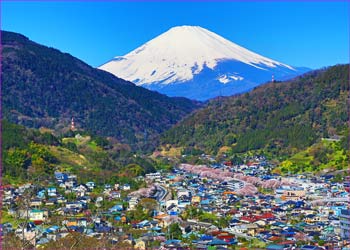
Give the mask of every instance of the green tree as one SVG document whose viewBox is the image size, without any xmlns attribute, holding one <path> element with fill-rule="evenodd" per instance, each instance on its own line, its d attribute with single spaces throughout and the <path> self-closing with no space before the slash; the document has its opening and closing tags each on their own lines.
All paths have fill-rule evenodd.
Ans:
<svg viewBox="0 0 350 250">
<path fill-rule="evenodd" d="M 218 220 L 217 216 L 211 213 L 205 212 L 203 213 L 199 216 L 199 220 L 205 222 L 213 223 L 217 221 Z"/>
<path fill-rule="evenodd" d="M 126 214 L 127 218 L 130 220 L 144 220 L 152 218 L 146 212 L 141 205 L 137 205 L 135 210 L 129 210 Z"/>
<path fill-rule="evenodd" d="M 26 170 L 30 164 L 30 159 L 29 155 L 27 151 L 23 149 L 13 148 L 14 149 L 9 149 L 4 155 L 4 173 L 14 177 L 20 177 L 24 178 L 26 175 Z"/>
<path fill-rule="evenodd" d="M 168 229 L 169 237 L 171 239 L 182 239 L 182 231 L 178 223 L 174 223 L 170 225 Z"/>
<path fill-rule="evenodd" d="M 71 151 L 76 152 L 78 152 L 78 149 L 76 144 L 72 142 L 68 142 L 64 144 L 65 147 Z"/>
<path fill-rule="evenodd" d="M 145 209 L 149 211 L 151 211 L 157 209 L 158 205 L 158 203 L 155 199 L 149 198 L 144 198 L 140 200 L 139 204 Z"/>
<path fill-rule="evenodd" d="M 140 166 L 137 164 L 130 164 L 125 167 L 124 167 L 122 171 L 125 176 L 132 177 L 136 177 L 144 174 L 144 169 Z"/>
</svg>

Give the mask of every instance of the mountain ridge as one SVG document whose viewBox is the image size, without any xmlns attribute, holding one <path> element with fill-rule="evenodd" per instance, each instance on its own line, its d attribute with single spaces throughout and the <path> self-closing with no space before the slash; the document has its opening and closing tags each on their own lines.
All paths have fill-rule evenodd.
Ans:
<svg viewBox="0 0 350 250">
<path fill-rule="evenodd" d="M 61 131 L 68 130 L 72 116 L 79 129 L 85 129 L 95 134 L 114 137 L 137 148 L 142 144 L 142 147 L 153 147 L 158 139 L 159 133 L 170 127 L 199 106 L 199 103 L 182 98 L 170 98 L 164 95 L 136 86 L 132 83 L 116 77 L 109 73 L 92 67 L 72 56 L 55 49 L 40 45 L 17 33 L 2 31 L 2 105 L 4 118 L 12 122 L 35 128 L 43 126 Z"/>
</svg>

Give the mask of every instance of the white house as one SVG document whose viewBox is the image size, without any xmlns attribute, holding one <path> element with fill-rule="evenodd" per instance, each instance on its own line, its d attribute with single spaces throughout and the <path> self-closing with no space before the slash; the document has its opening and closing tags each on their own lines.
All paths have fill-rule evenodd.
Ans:
<svg viewBox="0 0 350 250">
<path fill-rule="evenodd" d="M 135 209 L 138 203 L 139 203 L 139 199 L 136 197 L 132 197 L 129 201 L 129 209 L 132 210 L 130 209 Z"/>
<path fill-rule="evenodd" d="M 29 211 L 29 219 L 32 221 L 45 221 L 46 217 L 45 216 L 45 211 L 37 209 L 33 209 Z"/>
<path fill-rule="evenodd" d="M 131 189 L 129 188 L 131 188 L 129 184 L 124 184 L 122 187 L 122 188 L 124 191 L 129 190 Z"/>
<path fill-rule="evenodd" d="M 48 196 L 51 197 L 56 197 L 57 195 L 57 189 L 54 187 L 48 187 L 47 190 Z"/>
</svg>

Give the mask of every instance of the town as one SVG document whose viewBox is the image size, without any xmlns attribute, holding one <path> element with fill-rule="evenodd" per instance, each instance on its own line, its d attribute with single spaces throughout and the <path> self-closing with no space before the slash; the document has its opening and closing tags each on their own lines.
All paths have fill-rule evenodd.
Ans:
<svg viewBox="0 0 350 250">
<path fill-rule="evenodd" d="M 8 185 L 3 187 L 3 218 L 2 231 L 3 237 L 16 238 L 21 247 L 52 248 L 62 248 L 61 241 L 73 235 L 72 244 L 90 239 L 98 239 L 99 244 L 106 247 L 144 249 L 306 249 L 350 249 L 350 239 L 349 180 L 336 182 L 333 175 L 316 176 L 308 174 L 282 176 L 273 172 L 271 164 L 263 156 L 254 156 L 239 164 L 234 164 L 230 161 L 201 165 L 179 164 L 173 168 L 171 172 L 158 172 L 136 177 L 143 187 L 136 189 L 131 184 L 109 183 L 99 186 L 92 181 L 79 184 L 77 176 L 69 173 L 54 172 L 54 182 L 47 186 L 41 186 L 31 183 L 18 186 Z M 211 156 L 201 155 L 207 159 Z"/>
</svg>

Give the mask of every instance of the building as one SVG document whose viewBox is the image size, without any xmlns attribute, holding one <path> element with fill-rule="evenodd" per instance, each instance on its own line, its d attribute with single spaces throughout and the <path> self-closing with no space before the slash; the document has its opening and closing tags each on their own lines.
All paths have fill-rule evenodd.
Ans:
<svg viewBox="0 0 350 250">
<path fill-rule="evenodd" d="M 33 209 L 29 211 L 29 219 L 32 221 L 44 221 L 45 219 L 45 212 L 42 210 L 37 209 Z"/>
<path fill-rule="evenodd" d="M 129 201 L 129 208 L 130 210 L 135 209 L 139 202 L 139 199 L 136 197 L 132 197 Z"/>
<path fill-rule="evenodd" d="M 283 199 L 281 200 L 291 200 L 295 201 L 300 200 L 304 198 L 305 198 L 305 190 L 301 190 L 295 189 L 296 190 L 291 189 L 289 190 L 284 190 L 281 198 Z"/>
<path fill-rule="evenodd" d="M 340 216 L 340 220 L 341 238 L 344 240 L 350 240 L 350 209 L 342 209 L 339 218 Z"/>
</svg>

